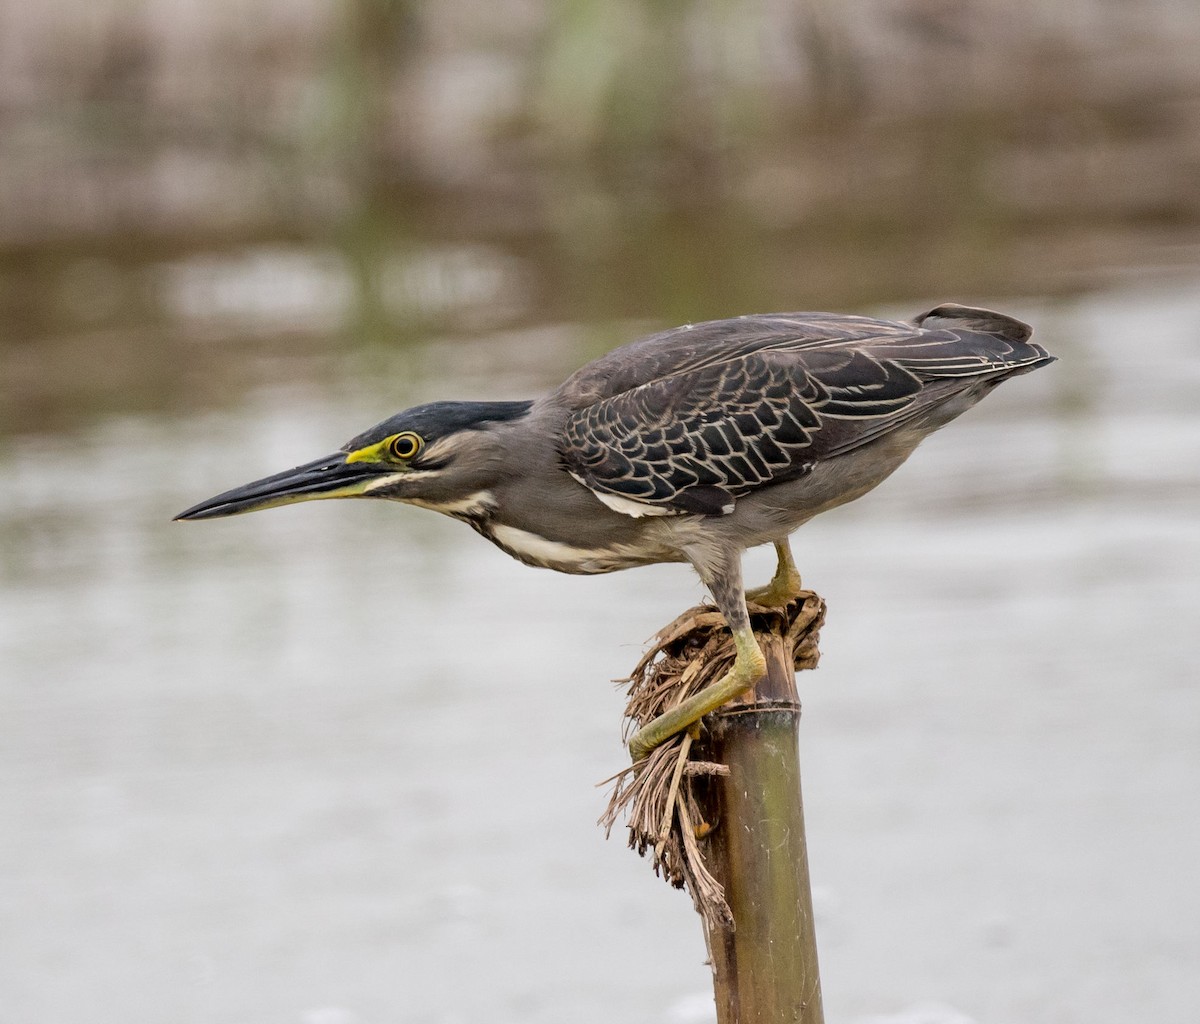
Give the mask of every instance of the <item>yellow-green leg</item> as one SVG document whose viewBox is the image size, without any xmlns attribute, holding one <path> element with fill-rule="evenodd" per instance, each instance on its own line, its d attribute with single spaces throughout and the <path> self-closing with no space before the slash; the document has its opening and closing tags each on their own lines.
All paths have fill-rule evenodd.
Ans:
<svg viewBox="0 0 1200 1024">
<path fill-rule="evenodd" d="M 630 754 L 635 762 L 641 760 L 655 748 L 676 734 L 683 731 L 703 717 L 752 687 L 767 672 L 765 659 L 751 630 L 747 628 L 733 633 L 737 653 L 734 665 L 726 675 L 641 728 L 632 738 L 629 745 Z"/>
<path fill-rule="evenodd" d="M 788 539 L 784 538 L 774 544 L 778 560 L 777 569 L 770 583 L 763 587 L 746 592 L 747 601 L 763 607 L 777 608 L 784 607 L 800 595 L 803 589 L 800 574 L 795 564 Z"/>
<path fill-rule="evenodd" d="M 656 747 L 736 696 L 752 688 L 766 672 L 766 662 L 752 631 L 745 596 L 742 591 L 741 554 L 739 549 L 698 551 L 693 563 L 730 627 L 736 647 L 735 661 L 730 671 L 715 682 L 641 728 L 631 739 L 629 748 L 634 761 L 640 760 Z"/>
</svg>

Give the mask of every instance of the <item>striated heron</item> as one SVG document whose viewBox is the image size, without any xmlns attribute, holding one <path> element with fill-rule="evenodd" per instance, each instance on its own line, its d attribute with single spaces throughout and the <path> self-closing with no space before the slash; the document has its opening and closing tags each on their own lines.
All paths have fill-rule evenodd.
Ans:
<svg viewBox="0 0 1200 1024">
<path fill-rule="evenodd" d="M 694 567 L 732 629 L 738 657 L 728 675 L 635 733 L 629 748 L 635 760 L 755 683 L 766 667 L 751 628 L 746 599 L 766 606 L 784 606 L 801 588 L 787 537 L 813 516 L 865 494 L 892 473 L 926 435 L 961 414 L 1002 381 L 1054 361 L 1031 337 L 1029 325 L 992 311 L 946 303 L 908 323 L 823 313 L 757 315 L 685 326 L 635 341 L 581 368 L 548 396 L 532 401 L 431 403 L 403 411 L 352 439 L 337 453 L 223 493 L 184 511 L 177 519 L 210 519 L 313 499 L 367 497 L 402 501 L 458 518 L 523 563 L 578 574 L 595 574 L 660 562 L 687 562 Z M 779 565 L 768 587 L 743 593 L 742 551 L 769 542 L 775 545 Z"/>
</svg>

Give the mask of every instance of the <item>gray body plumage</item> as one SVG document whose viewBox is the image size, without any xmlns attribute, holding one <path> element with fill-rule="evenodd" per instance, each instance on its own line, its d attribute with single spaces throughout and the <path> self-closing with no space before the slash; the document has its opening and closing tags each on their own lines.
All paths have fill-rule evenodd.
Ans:
<svg viewBox="0 0 1200 1024">
<path fill-rule="evenodd" d="M 210 518 L 315 497 L 378 497 L 408 502 L 459 518 L 527 564 L 587 575 L 658 562 L 691 562 L 711 587 L 719 576 L 735 575 L 741 550 L 782 539 L 816 514 L 859 497 L 891 474 L 928 433 L 961 414 L 1003 380 L 1053 361 L 1020 321 L 986 310 L 944 304 L 910 323 L 822 313 L 756 315 L 679 327 L 626 345 L 580 369 L 553 392 L 534 402 L 438 402 L 401 412 L 351 440 L 338 454 L 227 492 L 182 513 L 180 519 Z M 421 451 L 410 459 L 359 461 L 363 450 L 406 431 L 421 437 Z"/>
<path fill-rule="evenodd" d="M 677 328 L 628 345 L 584 367 L 519 418 L 489 423 L 474 489 L 488 496 L 476 507 L 453 512 L 520 560 L 566 572 L 595 573 L 662 561 L 691 561 L 701 572 L 752 546 L 784 538 L 813 516 L 863 495 L 892 473 L 926 435 L 963 412 L 1004 379 L 1052 361 L 1022 322 L 986 311 L 944 305 L 911 324 L 860 317 L 808 314 L 753 316 Z"/>
</svg>

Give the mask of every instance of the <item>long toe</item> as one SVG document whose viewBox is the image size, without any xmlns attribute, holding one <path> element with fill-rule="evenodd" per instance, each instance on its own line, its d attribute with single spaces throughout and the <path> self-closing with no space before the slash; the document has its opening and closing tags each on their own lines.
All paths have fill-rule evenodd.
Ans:
<svg viewBox="0 0 1200 1024">
<path fill-rule="evenodd" d="M 747 630 L 745 634 L 734 634 L 738 647 L 738 654 L 733 666 L 724 676 L 650 722 L 637 731 L 629 743 L 630 754 L 634 762 L 640 761 L 661 744 L 737 696 L 751 689 L 766 672 L 766 661 L 752 633 Z"/>
<path fill-rule="evenodd" d="M 784 579 L 777 576 L 767 585 L 747 591 L 745 596 L 748 603 L 767 608 L 782 608 L 794 601 L 804 592 L 799 572 L 790 572 Z"/>
</svg>

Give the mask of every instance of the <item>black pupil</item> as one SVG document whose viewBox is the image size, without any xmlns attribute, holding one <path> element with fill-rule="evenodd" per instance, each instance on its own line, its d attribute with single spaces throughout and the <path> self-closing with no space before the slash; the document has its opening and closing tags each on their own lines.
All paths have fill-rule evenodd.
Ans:
<svg viewBox="0 0 1200 1024">
<path fill-rule="evenodd" d="M 409 437 L 399 437 L 393 443 L 393 450 L 395 454 L 402 458 L 407 458 L 412 456 L 415 452 L 417 445 L 413 438 Z"/>
</svg>

